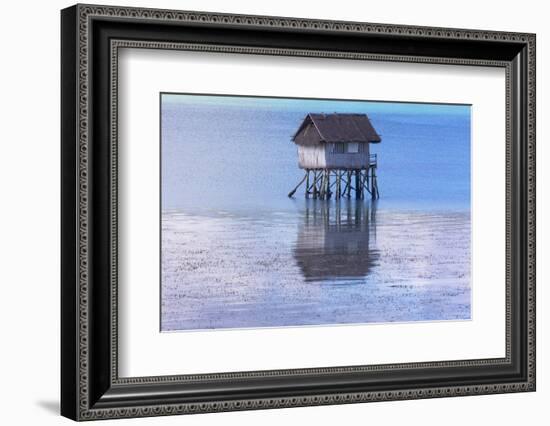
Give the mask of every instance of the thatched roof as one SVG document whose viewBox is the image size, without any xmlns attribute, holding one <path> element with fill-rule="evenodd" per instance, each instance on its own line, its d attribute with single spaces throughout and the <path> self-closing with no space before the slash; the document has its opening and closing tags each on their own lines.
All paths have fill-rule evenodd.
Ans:
<svg viewBox="0 0 550 426">
<path fill-rule="evenodd" d="M 306 139 L 297 138 L 302 130 L 312 123 L 322 142 L 362 142 L 379 143 L 381 139 L 366 114 L 349 114 L 343 113 L 323 114 L 309 113 L 305 118 L 291 140 L 298 144 L 304 144 Z"/>
</svg>

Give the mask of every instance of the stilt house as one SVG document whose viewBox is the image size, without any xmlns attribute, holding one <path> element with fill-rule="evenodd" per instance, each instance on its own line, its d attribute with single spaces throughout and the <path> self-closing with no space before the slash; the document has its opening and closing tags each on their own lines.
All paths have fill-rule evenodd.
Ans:
<svg viewBox="0 0 550 426">
<path fill-rule="evenodd" d="M 349 196 L 352 190 L 359 199 L 364 197 L 365 192 L 369 192 L 372 198 L 379 198 L 376 176 L 377 160 L 377 155 L 371 155 L 369 145 L 373 143 L 380 143 L 381 139 L 366 114 L 337 113 L 329 114 L 308 113 L 291 140 L 297 145 L 299 167 L 307 171 L 301 183 L 288 195 L 292 196 L 301 184 L 306 180 L 306 198 L 311 195 L 315 198 L 328 199 L 334 192 L 337 199 L 341 196 Z M 355 184 L 351 181 L 355 176 Z"/>
</svg>

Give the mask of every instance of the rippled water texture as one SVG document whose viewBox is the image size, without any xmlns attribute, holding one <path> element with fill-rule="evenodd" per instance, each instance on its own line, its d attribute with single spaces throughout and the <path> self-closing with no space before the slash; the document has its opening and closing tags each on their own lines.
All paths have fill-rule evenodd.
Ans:
<svg viewBox="0 0 550 426">
<path fill-rule="evenodd" d="M 164 330 L 281 326 L 291 325 L 468 319 L 470 315 L 469 263 L 470 219 L 468 213 L 453 213 L 382 211 L 345 201 L 341 205 L 311 202 L 305 210 L 294 214 L 265 213 L 251 217 L 223 213 L 207 216 L 167 213 L 163 215 L 163 249 L 162 326 Z"/>
</svg>

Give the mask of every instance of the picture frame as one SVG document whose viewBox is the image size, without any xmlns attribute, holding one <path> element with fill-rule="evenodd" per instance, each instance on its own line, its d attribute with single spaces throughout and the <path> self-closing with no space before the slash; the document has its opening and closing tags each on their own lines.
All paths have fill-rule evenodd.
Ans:
<svg viewBox="0 0 550 426">
<path fill-rule="evenodd" d="M 61 414 L 74 420 L 86 420 L 306 406 L 535 391 L 535 34 L 257 16 L 90 5 L 79 4 L 61 11 L 61 90 L 62 109 L 61 130 L 62 257 L 61 274 Z M 320 368 L 281 369 L 240 372 L 211 371 L 213 373 L 119 378 L 118 258 L 119 202 L 117 137 L 118 127 L 117 90 L 123 76 L 117 74 L 118 54 L 121 48 L 208 51 L 281 57 L 292 54 L 302 57 L 410 63 L 497 67 L 506 70 L 506 228 L 502 230 L 506 243 L 506 333 L 505 357 L 364 365 L 327 365 Z"/>
</svg>

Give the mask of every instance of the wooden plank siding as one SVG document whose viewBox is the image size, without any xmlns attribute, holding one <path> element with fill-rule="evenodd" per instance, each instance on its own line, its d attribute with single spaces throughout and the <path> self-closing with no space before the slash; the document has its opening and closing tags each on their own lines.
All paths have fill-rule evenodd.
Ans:
<svg viewBox="0 0 550 426">
<path fill-rule="evenodd" d="M 337 152 L 336 144 L 332 143 L 321 143 L 316 145 L 298 145 L 298 159 L 299 167 L 303 169 L 356 169 L 367 168 L 369 165 L 369 148 L 368 143 L 359 143 L 359 153 Z"/>
<path fill-rule="evenodd" d="M 325 148 L 326 144 L 318 144 L 314 145 L 298 145 L 298 151 L 299 167 L 303 169 L 322 169 L 326 168 L 326 159 Z"/>
<path fill-rule="evenodd" d="M 326 168 L 345 169 L 354 169 L 367 168 L 369 165 L 369 143 L 359 143 L 359 153 L 350 153 L 346 152 L 342 153 L 336 152 L 335 146 L 334 142 L 329 144 L 325 144 L 325 162 Z"/>
</svg>

